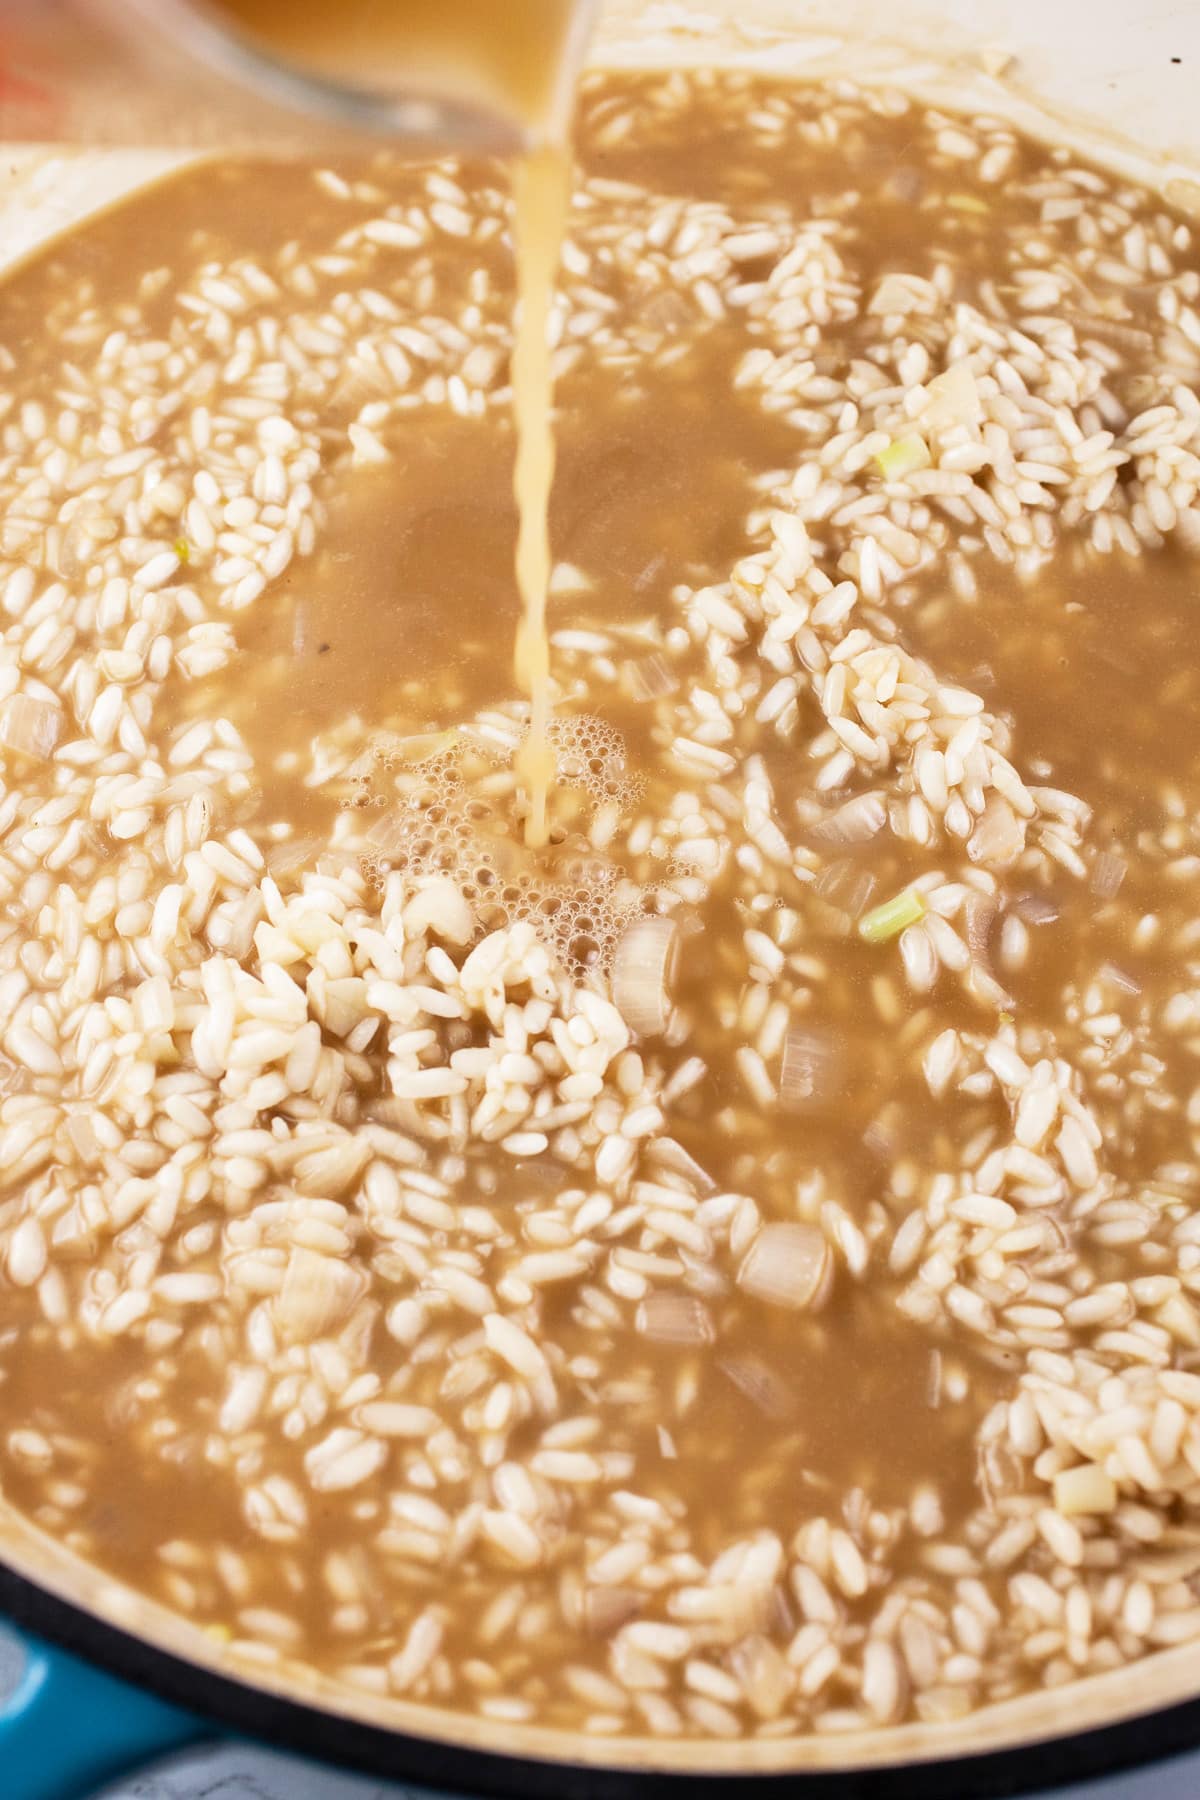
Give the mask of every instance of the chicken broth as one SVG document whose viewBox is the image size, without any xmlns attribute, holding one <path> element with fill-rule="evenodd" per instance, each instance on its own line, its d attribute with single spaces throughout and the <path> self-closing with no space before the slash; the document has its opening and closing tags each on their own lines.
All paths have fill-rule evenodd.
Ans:
<svg viewBox="0 0 1200 1800">
<path fill-rule="evenodd" d="M 511 167 L 517 302 L 511 372 L 516 449 L 513 480 L 518 519 L 515 573 L 522 606 L 515 651 L 516 677 L 531 699 L 528 732 L 514 763 L 526 801 L 525 841 L 540 849 L 548 839 L 547 812 L 556 761 L 548 736 L 550 665 L 546 613 L 551 564 L 547 515 L 555 464 L 552 361 L 547 336 L 555 277 L 570 200 L 572 168 L 565 144 L 567 78 L 574 40 L 583 32 L 586 7 L 561 0 L 519 0 L 518 6 L 498 9 L 488 0 L 461 9 L 407 2 L 399 8 L 356 3 L 333 12 L 323 4 L 278 4 L 278 0 L 220 0 L 249 40 L 290 64 L 386 91 L 400 80 L 463 93 L 517 121 L 530 142 Z M 453 236 L 461 228 L 443 221 Z"/>
<path fill-rule="evenodd" d="M 506 172 L 490 164 L 225 165 L 186 172 L 74 233 L 6 283 L 0 474 L 3 1095 L 0 1099 L 0 1467 L 5 1495 L 39 1526 L 227 1644 L 232 1666 L 311 1666 L 354 1688 L 603 1734 L 772 1735 L 931 1720 L 1111 1667 L 1200 1632 L 1197 1128 L 1199 679 L 1189 652 L 1200 540 L 1200 282 L 1191 227 L 1157 200 L 988 120 L 964 121 L 885 96 L 704 74 L 588 77 L 552 333 L 555 455 L 548 592 L 545 834 L 523 777 L 539 719 L 511 665 L 519 614 L 510 362 L 515 281 Z"/>
</svg>

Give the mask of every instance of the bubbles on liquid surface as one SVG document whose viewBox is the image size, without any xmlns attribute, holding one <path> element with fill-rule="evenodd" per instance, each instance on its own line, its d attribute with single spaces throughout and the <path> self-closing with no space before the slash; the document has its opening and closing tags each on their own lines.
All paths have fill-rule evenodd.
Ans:
<svg viewBox="0 0 1200 1800">
<path fill-rule="evenodd" d="M 358 769 L 349 805 L 379 813 L 366 835 L 372 848 L 362 859 L 367 877 L 380 885 L 394 869 L 416 877 L 443 874 L 454 878 L 488 930 L 526 919 L 573 974 L 608 969 L 616 943 L 629 920 L 644 909 L 643 891 L 613 858 L 593 846 L 588 834 L 603 811 L 625 816 L 643 786 L 627 769 L 625 744 L 620 731 L 591 714 L 559 716 L 551 722 L 549 737 L 556 756 L 555 824 L 547 850 L 533 852 L 525 847 L 511 784 L 501 778 L 511 763 L 502 750 L 472 733 L 446 733 L 424 739 L 378 739 Z"/>
</svg>

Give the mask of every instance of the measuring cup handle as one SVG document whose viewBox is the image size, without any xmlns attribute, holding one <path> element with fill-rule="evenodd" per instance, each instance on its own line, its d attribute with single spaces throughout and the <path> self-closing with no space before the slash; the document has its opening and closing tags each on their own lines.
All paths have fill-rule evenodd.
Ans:
<svg viewBox="0 0 1200 1800">
<path fill-rule="evenodd" d="M 2 1634 L 16 1640 L 25 1659 L 15 1685 L 0 1701 L 0 1790 L 7 1800 L 84 1800 L 109 1780 L 171 1750 L 199 1740 L 208 1733 L 202 1721 L 108 1675 L 72 1655 L 1 1623 Z"/>
</svg>

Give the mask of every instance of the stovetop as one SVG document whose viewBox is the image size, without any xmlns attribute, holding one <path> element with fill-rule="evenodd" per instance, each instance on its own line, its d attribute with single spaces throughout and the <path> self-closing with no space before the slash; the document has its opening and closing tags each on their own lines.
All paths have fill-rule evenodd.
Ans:
<svg viewBox="0 0 1200 1800">
<path fill-rule="evenodd" d="M 140 1774 L 106 1787 L 96 1800 L 435 1800 L 425 1791 L 327 1771 L 300 1760 L 241 1745 L 218 1744 L 175 1756 Z M 1029 1795 L 1026 1800 L 1196 1800 L 1200 1793 L 1200 1756 L 1199 1752 L 1140 1771 L 1125 1773 L 1080 1786 L 1057 1790 L 1055 1796 Z"/>
</svg>

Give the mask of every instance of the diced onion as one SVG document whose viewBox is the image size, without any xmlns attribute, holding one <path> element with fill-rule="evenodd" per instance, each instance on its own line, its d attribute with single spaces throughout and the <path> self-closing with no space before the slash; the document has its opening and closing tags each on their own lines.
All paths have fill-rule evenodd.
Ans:
<svg viewBox="0 0 1200 1800">
<path fill-rule="evenodd" d="M 1057 1511 L 1065 1516 L 1100 1515 L 1112 1512 L 1117 1504 L 1118 1492 L 1111 1475 L 1099 1465 L 1090 1463 L 1062 1471 L 1053 1479 L 1054 1503 Z"/>
<path fill-rule="evenodd" d="M 310 1006 L 326 1032 L 339 1040 L 347 1037 L 367 1014 L 366 997 L 366 982 L 356 977 L 345 977 L 327 981 L 316 989 L 311 981 L 309 985 Z"/>
<path fill-rule="evenodd" d="M 636 1328 L 639 1334 L 656 1342 L 681 1346 L 707 1344 L 713 1342 L 714 1332 L 711 1317 L 703 1303 L 691 1295 L 676 1291 L 651 1291 L 639 1305 L 636 1317 Z"/>
<path fill-rule="evenodd" d="M 61 735 L 64 718 L 63 710 L 50 701 L 19 693 L 9 696 L 0 710 L 0 747 L 43 760 L 52 756 Z"/>
<path fill-rule="evenodd" d="M 697 1256 L 681 1246 L 679 1256 L 685 1268 L 688 1288 L 693 1294 L 713 1299 L 721 1299 L 728 1293 L 730 1286 L 729 1278 L 710 1261 Z"/>
<path fill-rule="evenodd" d="M 1015 910 L 1028 925 L 1039 926 L 1056 923 L 1060 915 L 1060 907 L 1047 897 L 1039 894 L 1028 894 L 1020 897 L 1015 904 Z"/>
<path fill-rule="evenodd" d="M 653 294 L 640 307 L 640 322 L 656 330 L 671 332 L 684 329 L 693 322 L 695 314 L 685 293 L 677 288 L 666 287 Z"/>
<path fill-rule="evenodd" d="M 1099 975 L 1125 992 L 1135 995 L 1142 993 L 1142 984 L 1126 971 L 1111 962 L 1106 962 L 1100 966 Z"/>
<path fill-rule="evenodd" d="M 1125 860 L 1114 852 L 1104 850 L 1097 856 L 1092 872 L 1090 885 L 1093 893 L 1101 900 L 1109 900 L 1115 897 L 1126 875 L 1128 866 Z"/>
<path fill-rule="evenodd" d="M 80 1161 L 86 1165 L 94 1165 L 102 1160 L 102 1153 L 90 1121 L 84 1113 L 69 1114 L 66 1124 L 67 1134 Z"/>
<path fill-rule="evenodd" d="M 888 273 L 878 282 L 871 296 L 867 310 L 872 316 L 904 315 L 925 310 L 924 281 L 919 286 L 903 274 Z"/>
<path fill-rule="evenodd" d="M 839 915 L 845 929 L 858 918 L 872 899 L 876 884 L 875 875 L 848 857 L 831 863 L 821 870 L 813 885 L 813 895 Z"/>
<path fill-rule="evenodd" d="M 304 1342 L 325 1336 L 338 1327 L 348 1316 L 363 1290 L 363 1277 L 347 1263 L 300 1246 L 291 1251 L 280 1292 L 275 1301 L 276 1319 L 284 1333 L 294 1340 Z"/>
<path fill-rule="evenodd" d="M 266 853 L 267 866 L 271 876 L 276 882 L 314 867 L 321 842 L 315 835 L 299 834 L 270 847 Z"/>
<path fill-rule="evenodd" d="M 816 1226 L 801 1222 L 770 1222 L 759 1231 L 742 1262 L 737 1279 L 744 1291 L 769 1304 L 796 1311 L 819 1306 L 827 1296 L 832 1274 L 832 1258 L 829 1245 L 822 1231 Z"/>
<path fill-rule="evenodd" d="M 958 425 L 976 425 L 982 417 L 983 410 L 974 374 L 967 362 L 957 362 L 941 374 L 932 378 L 926 385 L 929 398 L 923 410 L 923 422 L 934 429 L 945 429 Z"/>
<path fill-rule="evenodd" d="M 966 847 L 968 855 L 973 862 L 1003 868 L 1010 866 L 1025 848 L 1026 825 L 1003 796 L 994 793 L 990 796 Z"/>
<path fill-rule="evenodd" d="M 997 912 L 996 905 L 992 897 L 973 891 L 967 898 L 964 908 L 965 933 L 971 958 L 975 964 L 990 973 L 990 939 Z"/>
<path fill-rule="evenodd" d="M 784 1039 L 779 1078 L 779 1104 L 788 1113 L 805 1113 L 821 1109 L 833 1098 L 839 1085 L 842 1061 L 839 1049 L 828 1032 L 797 1023 L 790 1026 Z"/>
<path fill-rule="evenodd" d="M 661 655 L 652 653 L 642 658 L 624 663 L 621 670 L 622 684 L 634 700 L 649 701 L 668 696 L 678 690 L 679 680 L 676 673 Z"/>
<path fill-rule="evenodd" d="M 389 807 L 379 815 L 366 831 L 365 838 L 373 854 L 385 858 L 398 854 L 411 844 L 412 817 L 401 805 L 400 807 Z"/>
<path fill-rule="evenodd" d="M 406 937 L 410 939 L 429 933 L 464 948 L 475 934 L 476 924 L 472 910 L 456 882 L 446 875 L 421 880 L 414 897 L 403 907 L 403 920 Z"/>
<path fill-rule="evenodd" d="M 677 965 L 679 930 L 674 919 L 658 916 L 645 916 L 637 919 L 626 929 L 617 945 L 614 957 L 612 980 L 613 1001 L 631 1029 L 641 1038 L 662 1035 L 669 1025 L 673 1010 L 670 991 Z"/>
<path fill-rule="evenodd" d="M 752 1632 L 741 1637 L 728 1653 L 730 1669 L 746 1695 L 752 1697 L 751 1704 L 758 1717 L 767 1720 L 778 1719 L 785 1709 L 793 1691 L 794 1674 L 780 1649 L 762 1632 Z"/>
<path fill-rule="evenodd" d="M 16 1094 L 28 1092 L 34 1080 L 32 1072 L 23 1065 L 15 1062 L 7 1056 L 0 1055 L 0 1099 Z"/>
<path fill-rule="evenodd" d="M 843 845 L 855 845 L 869 842 L 882 830 L 887 818 L 886 804 L 880 794 L 872 792 L 855 796 L 809 827 L 809 835 L 825 842 Z"/>
<path fill-rule="evenodd" d="M 718 1359 L 718 1366 L 728 1378 L 766 1417 L 777 1420 L 785 1419 L 795 1411 L 795 1395 L 785 1379 L 761 1358 L 750 1352 L 734 1352 Z"/>
</svg>

